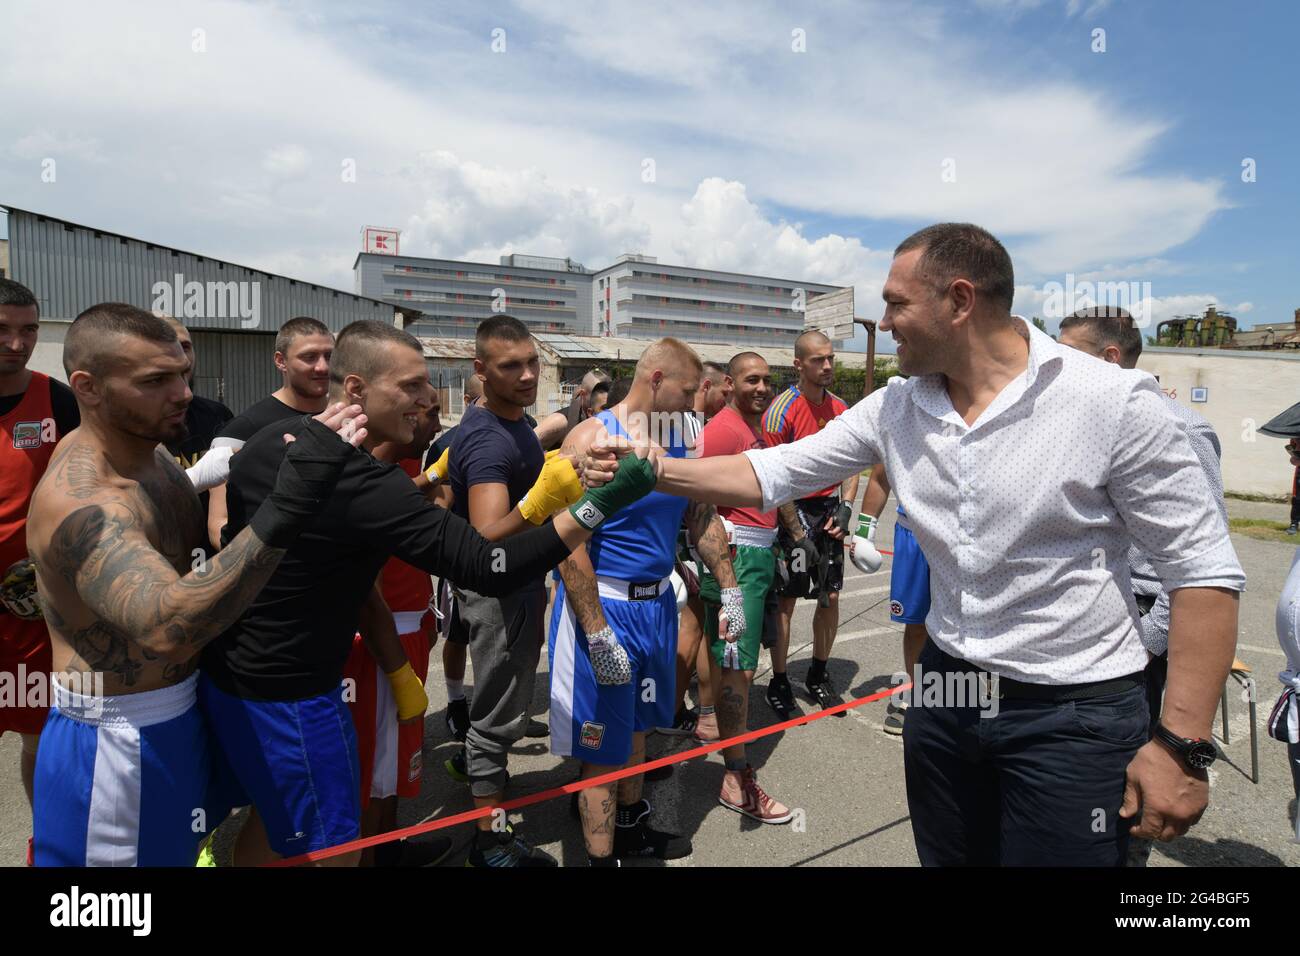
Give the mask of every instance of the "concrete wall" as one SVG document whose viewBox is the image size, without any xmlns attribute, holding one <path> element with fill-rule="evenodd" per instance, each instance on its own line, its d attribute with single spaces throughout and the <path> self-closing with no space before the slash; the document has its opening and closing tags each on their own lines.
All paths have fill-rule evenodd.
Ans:
<svg viewBox="0 0 1300 956">
<path fill-rule="evenodd" d="M 1200 414 L 1214 426 L 1221 442 L 1224 486 L 1227 492 L 1281 496 L 1289 494 L 1293 470 L 1284 451 L 1284 440 L 1256 433 L 1255 429 L 1300 399 L 1300 355 L 1282 352 L 1245 352 L 1160 348 L 1146 348 L 1137 366 L 1157 376 L 1164 391 Z M 1207 402 L 1192 401 L 1192 387 L 1207 387 Z"/>
</svg>

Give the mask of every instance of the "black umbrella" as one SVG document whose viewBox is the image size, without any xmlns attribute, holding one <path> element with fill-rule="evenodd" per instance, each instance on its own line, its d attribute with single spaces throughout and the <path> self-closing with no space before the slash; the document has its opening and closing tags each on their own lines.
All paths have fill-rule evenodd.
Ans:
<svg viewBox="0 0 1300 956">
<path fill-rule="evenodd" d="M 1300 403 L 1297 403 L 1284 411 L 1259 428 L 1259 431 L 1274 437 L 1285 438 L 1293 438 L 1300 437 Z"/>
</svg>

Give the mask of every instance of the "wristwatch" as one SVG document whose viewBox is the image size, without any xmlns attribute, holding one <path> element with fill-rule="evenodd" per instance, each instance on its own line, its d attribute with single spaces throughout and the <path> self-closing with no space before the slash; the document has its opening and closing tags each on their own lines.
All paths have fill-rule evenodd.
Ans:
<svg viewBox="0 0 1300 956">
<path fill-rule="evenodd" d="M 1218 752 L 1212 741 L 1198 738 L 1183 738 L 1173 733 L 1158 722 L 1155 727 L 1155 738 L 1179 756 L 1191 770 L 1206 770 L 1216 761 Z"/>
</svg>

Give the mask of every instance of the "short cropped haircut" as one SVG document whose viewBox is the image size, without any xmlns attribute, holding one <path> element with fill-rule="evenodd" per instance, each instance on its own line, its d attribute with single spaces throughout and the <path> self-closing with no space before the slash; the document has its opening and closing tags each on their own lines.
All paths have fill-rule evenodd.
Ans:
<svg viewBox="0 0 1300 956">
<path fill-rule="evenodd" d="M 31 291 L 25 286 L 13 280 L 5 278 L 0 278 L 0 306 L 22 307 L 35 307 L 39 317 L 39 302 Z"/>
<path fill-rule="evenodd" d="M 625 375 L 610 382 L 606 408 L 611 408 L 616 405 L 621 403 L 625 400 L 631 389 L 634 379 Z"/>
<path fill-rule="evenodd" d="M 980 227 L 969 223 L 939 223 L 922 229 L 902 241 L 893 253 L 895 257 L 916 249 L 923 250 L 917 264 L 917 274 L 933 285 L 937 293 L 944 293 L 953 280 L 965 278 L 994 305 L 1009 312 L 1014 298 L 1014 275 L 1011 259 L 1005 248 L 992 234 Z"/>
<path fill-rule="evenodd" d="M 475 338 L 475 357 L 480 360 L 487 359 L 486 342 L 495 339 L 514 343 L 530 341 L 531 334 L 525 324 L 515 317 L 507 314 L 499 314 L 484 320 L 478 325 Z"/>
<path fill-rule="evenodd" d="M 730 377 L 734 378 L 739 367 L 747 361 L 753 359 L 758 359 L 766 362 L 765 358 L 760 353 L 753 351 L 743 351 L 733 356 L 730 360 L 727 367 L 727 373 Z"/>
<path fill-rule="evenodd" d="M 823 344 L 832 344 L 830 339 L 822 332 L 815 330 L 809 330 L 802 333 L 796 338 L 794 348 L 795 357 L 802 359 L 807 356 L 810 343 Z"/>
<path fill-rule="evenodd" d="M 330 363 L 330 381 L 332 386 L 341 387 L 347 375 L 357 375 L 367 381 L 373 381 L 385 365 L 382 347 L 389 343 L 398 343 L 414 350 L 424 358 L 423 346 L 413 335 L 391 324 L 377 320 L 359 320 L 348 325 L 339 333 Z"/>
<path fill-rule="evenodd" d="M 692 368 L 698 373 L 703 373 L 703 364 L 695 351 L 682 341 L 673 337 L 664 337 L 650 344 L 643 352 L 636 366 L 637 375 L 644 370 L 648 372 L 652 366 L 673 363 Z"/>
<path fill-rule="evenodd" d="M 1119 349 L 1121 356 L 1121 365 L 1134 366 L 1142 351 L 1143 345 L 1142 336 L 1128 311 L 1119 307 L 1101 306 L 1081 309 L 1061 321 L 1061 332 L 1073 328 L 1080 329 L 1102 349 L 1111 345 Z"/>
<path fill-rule="evenodd" d="M 728 375 L 727 366 L 713 361 L 705 361 L 703 364 L 703 372 L 711 379 L 716 379 Z"/>
<path fill-rule="evenodd" d="M 305 335 L 331 335 L 329 329 L 321 322 L 315 318 L 304 316 L 299 316 L 286 321 L 280 328 L 277 334 L 275 342 L 275 351 L 287 356 L 290 347 L 295 338 Z"/>
<path fill-rule="evenodd" d="M 63 363 L 66 374 L 70 376 L 74 371 L 84 371 L 98 377 L 104 375 L 114 359 L 122 354 L 121 336 L 127 336 L 164 344 L 177 342 L 178 338 L 174 328 L 166 321 L 147 311 L 125 303 L 102 303 L 90 307 L 78 315 L 69 328 L 64 342 Z"/>
</svg>

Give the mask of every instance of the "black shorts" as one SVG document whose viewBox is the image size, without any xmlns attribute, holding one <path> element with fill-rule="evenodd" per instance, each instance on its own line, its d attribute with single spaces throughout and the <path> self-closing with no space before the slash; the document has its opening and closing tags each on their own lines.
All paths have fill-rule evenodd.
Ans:
<svg viewBox="0 0 1300 956">
<path fill-rule="evenodd" d="M 843 588 L 844 542 L 833 538 L 824 530 L 825 523 L 835 516 L 841 502 L 839 495 L 797 499 L 794 504 L 802 528 L 821 554 L 830 554 L 824 584 L 828 593 L 839 592 Z M 789 555 L 794 542 L 782 525 L 778 533 L 778 542 L 784 555 Z M 811 574 L 812 580 L 807 597 L 814 598 L 819 597 L 819 569 L 814 568 Z"/>
</svg>

